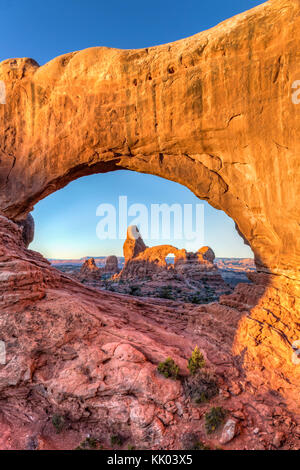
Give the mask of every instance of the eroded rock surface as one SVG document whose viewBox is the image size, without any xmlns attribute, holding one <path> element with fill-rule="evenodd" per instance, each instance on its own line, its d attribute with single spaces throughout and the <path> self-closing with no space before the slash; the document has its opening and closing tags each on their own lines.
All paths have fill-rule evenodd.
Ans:
<svg viewBox="0 0 300 470">
<path fill-rule="evenodd" d="M 1 339 L 6 345 L 6 364 L 0 364 L 0 449 L 22 449 L 27 448 L 50 449 L 75 448 L 89 435 L 98 439 L 106 448 L 110 448 L 111 435 L 122 434 L 123 447 L 180 449 L 184 447 L 185 436 L 194 433 L 200 441 L 212 447 L 219 446 L 222 428 L 209 437 L 206 433 L 204 415 L 213 406 L 221 406 L 227 410 L 228 417 L 238 421 L 240 430 L 238 436 L 225 444 L 226 448 L 237 449 L 299 448 L 299 415 L 283 400 L 281 384 L 276 394 L 271 391 L 263 371 L 258 374 L 261 380 L 259 388 L 248 381 L 243 368 L 243 355 L 233 357 L 232 348 L 239 322 L 248 316 L 250 308 L 258 302 L 255 286 L 241 285 L 234 296 L 224 296 L 222 304 L 195 306 L 163 300 L 142 300 L 99 291 L 84 286 L 53 268 L 41 255 L 26 249 L 22 237 L 22 229 L 4 217 L 0 217 L 1 266 L 0 303 L 0 325 Z M 216 377 L 219 392 L 208 402 L 197 404 L 185 392 L 182 382 L 165 378 L 157 372 L 157 364 L 171 356 L 179 366 L 181 376 L 187 377 L 187 361 L 196 344 L 204 353 L 206 364 Z M 63 426 L 57 435 L 57 418 L 63 418 Z"/>
<path fill-rule="evenodd" d="M 22 234 L 25 246 L 28 247 L 33 240 L 34 238 L 34 233 L 35 227 L 34 220 L 31 214 L 28 214 L 27 218 L 24 221 L 20 221 L 17 225 L 21 226 L 23 231 Z"/>
<path fill-rule="evenodd" d="M 299 146 L 300 112 L 292 100 L 293 84 L 299 77 L 300 18 L 298 0 L 272 0 L 198 35 L 172 44 L 131 51 L 97 48 L 66 54 L 41 67 L 32 59 L 10 59 L 0 63 L 0 78 L 6 86 L 6 105 L 0 105 L 0 203 L 0 285 L 1 340 L 7 343 L 7 365 L 0 365 L 1 403 L 1 448 L 23 448 L 27 445 L 55 447 L 61 442 L 50 429 L 49 418 L 54 413 L 64 414 L 73 426 L 64 436 L 66 445 L 74 441 L 69 437 L 85 432 L 94 418 L 105 426 L 117 426 L 139 445 L 146 437 L 150 447 L 180 448 L 179 434 L 191 431 L 203 436 L 203 417 L 200 411 L 184 401 L 180 385 L 156 376 L 156 363 L 171 354 L 184 370 L 187 357 L 197 342 L 204 351 L 208 361 L 221 369 L 227 390 L 220 396 L 246 426 L 239 436 L 226 445 L 241 448 L 296 447 L 299 440 L 299 366 L 292 362 L 293 342 L 299 340 L 299 181 Z M 163 301 L 144 302 L 94 291 L 57 272 L 40 255 L 25 248 L 21 229 L 9 220 L 23 221 L 38 201 L 80 176 L 119 169 L 128 169 L 157 175 L 183 184 L 214 207 L 223 210 L 236 222 L 238 230 L 254 251 L 258 272 L 251 275 L 255 285 L 239 285 L 232 294 L 221 299 L 220 304 L 180 309 Z M 114 342 L 131 346 L 145 357 L 145 363 L 126 359 L 124 372 L 120 358 L 105 352 L 105 345 Z M 118 372 L 112 378 L 103 358 L 109 359 Z"/>
</svg>

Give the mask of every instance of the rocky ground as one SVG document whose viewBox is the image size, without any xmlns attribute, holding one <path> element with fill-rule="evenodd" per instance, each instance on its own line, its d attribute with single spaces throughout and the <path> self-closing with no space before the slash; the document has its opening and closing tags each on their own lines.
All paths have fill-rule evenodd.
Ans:
<svg viewBox="0 0 300 470">
<path fill-rule="evenodd" d="M 221 294 L 226 292 L 228 294 L 232 292 L 232 288 L 228 285 L 220 293 L 220 287 L 214 279 L 210 280 L 208 276 L 203 282 L 194 282 L 185 280 L 182 276 L 177 276 L 170 272 L 164 276 L 160 276 L 156 279 L 135 280 L 131 282 L 120 280 L 112 280 L 110 279 L 103 281 L 103 288 L 112 292 L 117 292 L 140 297 L 160 298 L 179 301 L 196 304 L 200 304 L 209 303 L 218 300 Z"/>
<path fill-rule="evenodd" d="M 196 253 L 189 253 L 184 250 L 180 250 L 170 245 L 164 245 L 147 248 L 139 233 L 136 239 L 131 232 L 138 232 L 138 228 L 134 226 L 128 228 L 127 238 L 123 247 L 125 264 L 121 271 L 118 266 L 118 259 L 114 256 L 107 257 L 105 266 L 101 268 L 97 267 L 94 258 L 87 259 L 81 266 L 80 271 L 71 266 L 63 270 L 84 284 L 96 288 L 142 297 L 161 298 L 197 304 L 209 303 L 218 300 L 221 295 L 231 293 L 233 289 L 231 285 L 225 282 L 214 262 L 215 256 L 210 247 L 203 247 Z M 168 256 L 170 252 L 174 254 L 173 263 Z M 246 274 L 239 272 L 239 277 Z"/>
<path fill-rule="evenodd" d="M 133 290 L 123 282 L 118 282 L 118 279 L 110 280 L 111 276 L 104 274 L 101 278 L 98 283 L 94 283 L 94 287 L 98 287 L 101 289 L 129 294 L 150 296 L 163 298 L 165 295 L 170 296 L 174 299 L 190 302 L 198 303 L 197 296 L 197 291 L 195 297 L 195 290 L 198 291 L 197 286 L 193 289 L 186 285 L 182 296 L 177 296 L 182 290 L 184 279 L 176 279 L 166 276 L 167 288 L 162 290 L 161 282 L 149 284 L 149 279 L 145 282 L 138 282 L 133 285 Z M 247 275 L 253 269 L 249 269 L 248 262 L 245 266 L 237 268 L 235 264 L 231 263 L 229 265 L 222 263 L 220 268 L 217 258 L 216 263 L 220 275 L 228 286 L 227 291 L 240 283 L 251 283 Z M 78 259 L 76 263 L 68 264 L 67 260 L 55 263 L 51 262 L 57 269 L 78 278 L 82 265 Z M 205 296 L 201 296 L 201 303 L 211 300 L 218 300 L 217 295 L 206 300 Z M 121 263 L 119 262 L 118 266 L 123 267 Z M 99 267 L 103 267 L 103 265 L 96 264 Z M 169 285 L 172 289 L 168 288 Z M 84 279 L 82 282 L 85 283 Z"/>
<path fill-rule="evenodd" d="M 256 305 L 265 288 L 241 283 L 231 295 L 221 297 L 220 302 L 199 306 L 162 299 L 141 299 L 118 294 L 104 292 L 85 286 L 53 268 L 38 254 L 24 248 L 20 228 L 2 216 L 0 234 L 1 248 L 0 257 L 1 279 L 0 302 L 1 310 L 0 323 L 1 339 L 6 345 L 6 363 L 0 366 L 0 449 L 73 449 L 90 437 L 105 448 L 119 447 L 124 448 L 179 449 L 205 445 L 213 449 L 220 447 L 226 449 L 299 449 L 299 417 L 296 403 L 292 406 L 282 393 L 281 383 L 277 381 L 277 388 L 270 386 L 270 381 L 261 370 L 257 377 L 250 380 L 245 367 L 245 351 L 233 355 L 240 322 L 249 314 L 249 307 Z M 209 376 L 214 378 L 217 391 L 212 397 L 196 403 L 189 382 L 188 360 L 196 345 L 202 351 Z M 179 379 L 166 378 L 158 372 L 158 364 L 170 356 L 179 366 Z M 208 433 L 206 427 L 207 415 L 215 407 L 220 407 L 227 413 L 213 433 Z M 196 385 L 203 391 L 203 379 Z"/>
</svg>

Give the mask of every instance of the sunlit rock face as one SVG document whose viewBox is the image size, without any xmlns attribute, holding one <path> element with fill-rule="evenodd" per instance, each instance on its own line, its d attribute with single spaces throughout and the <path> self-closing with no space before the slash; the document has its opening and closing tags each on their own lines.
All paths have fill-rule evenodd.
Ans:
<svg viewBox="0 0 300 470">
<path fill-rule="evenodd" d="M 84 261 L 82 265 L 79 273 L 73 273 L 73 277 L 74 277 L 83 282 L 89 284 L 92 280 L 92 286 L 97 286 L 97 282 L 100 282 L 103 275 L 109 275 L 111 276 L 117 274 L 119 271 L 118 264 L 118 260 L 116 256 L 110 256 L 106 258 L 105 266 L 100 268 L 97 266 L 94 258 L 90 258 Z"/>
<path fill-rule="evenodd" d="M 147 248 L 140 234 L 139 230 L 137 226 L 129 226 L 127 230 L 127 237 L 123 246 L 123 252 L 125 260 L 125 263 L 129 260 L 135 257 L 140 253 L 144 251 Z"/>
<path fill-rule="evenodd" d="M 213 263 L 214 259 L 215 259 L 215 255 L 213 251 L 210 247 L 205 246 L 205 247 L 200 248 L 197 253 L 200 260 L 201 259 L 206 260 L 212 263 Z"/>
<path fill-rule="evenodd" d="M 86 396 L 85 378 L 77 371 L 87 362 L 81 343 L 87 342 L 92 358 L 99 345 L 95 341 L 107 326 L 128 345 L 134 343 L 149 361 L 135 384 L 143 383 L 134 393 L 140 405 L 170 387 L 170 402 L 157 401 L 160 410 L 137 409 L 132 420 L 136 427 L 134 438 L 138 444 L 145 440 L 142 429 L 151 420 L 150 445 L 171 448 L 180 446 L 178 434 L 201 425 L 203 417 L 191 410 L 186 414 L 182 403 L 174 411 L 181 387 L 159 382 L 149 395 L 146 377 L 154 373 L 155 363 L 172 354 L 179 360 L 186 359 L 197 341 L 211 360 L 241 368 L 236 376 L 232 371 L 232 381 L 240 387 L 239 403 L 250 422 L 260 420 L 258 413 L 250 418 L 246 404 L 260 396 L 262 401 L 252 405 L 293 439 L 297 439 L 297 422 L 299 414 L 299 366 L 293 362 L 293 343 L 299 340 L 299 185 L 299 147 L 300 113 L 292 98 L 293 84 L 299 77 L 300 21 L 298 0 L 273 0 L 193 37 L 162 46 L 128 51 L 104 48 L 93 48 L 61 56 L 41 67 L 32 59 L 6 60 L 0 64 L 0 78 L 6 87 L 6 104 L 0 107 L 0 214 L 0 331 L 8 345 L 7 365 L 0 365 L 1 407 L 8 420 L 1 422 L 3 446 L 22 445 L 21 426 L 13 424 L 18 419 L 34 432 L 28 417 L 33 412 L 37 422 L 47 420 L 43 410 L 69 414 L 73 421 L 87 419 L 85 408 L 90 408 L 99 421 L 109 414 L 108 425 L 127 418 L 126 410 L 132 407 L 123 375 L 116 374 L 120 399 L 114 399 L 116 386 L 112 378 L 109 404 L 92 390 L 93 382 L 104 388 L 100 357 L 88 366 L 92 379 Z M 157 175 L 183 184 L 214 207 L 225 211 L 235 222 L 239 231 L 255 253 L 258 272 L 253 274 L 254 286 L 238 286 L 232 295 L 223 297 L 220 302 L 191 312 L 184 321 L 170 313 L 166 316 L 157 305 L 135 304 L 131 312 L 128 299 L 115 301 L 107 294 L 104 313 L 103 294 L 88 289 L 55 270 L 38 254 L 25 249 L 22 229 L 11 221 L 23 222 L 38 201 L 82 175 L 127 169 Z M 258 448 L 269 444 L 244 432 L 235 448 L 243 448 L 247 439 Z M 205 342 L 205 336 L 221 327 L 223 333 Z M 163 329 L 174 328 L 176 337 L 165 335 Z M 272 429 L 261 423 L 266 435 L 271 437 Z M 76 363 L 72 363 L 73 353 L 63 349 L 63 345 L 71 346 Z M 174 424 L 170 425 L 168 410 L 173 410 Z M 155 327 L 147 323 L 152 314 L 156 319 Z M 276 416 L 285 415 L 284 426 Z M 60 402 L 62 395 L 69 398 L 66 403 Z M 117 355 L 116 369 L 122 368 Z M 292 409 L 294 416 L 286 416 Z"/>
<path fill-rule="evenodd" d="M 95 260 L 94 258 L 90 258 L 86 260 L 81 267 L 80 274 L 84 276 L 89 276 L 96 277 L 100 276 L 100 270 L 96 265 Z"/>
<path fill-rule="evenodd" d="M 196 293 L 207 300 L 208 291 L 213 294 L 212 300 L 216 300 L 220 294 L 224 294 L 230 292 L 230 288 L 224 281 L 218 270 L 217 266 L 213 263 L 215 256 L 213 250 L 207 246 L 199 249 L 197 253 L 188 252 L 184 249 L 179 249 L 171 245 L 160 245 L 147 248 L 136 226 L 128 228 L 127 237 L 123 249 L 126 261 L 124 267 L 118 275 L 113 277 L 115 280 L 127 283 L 134 283 L 135 287 L 138 287 L 141 295 L 156 296 L 160 289 L 167 286 L 172 290 L 172 297 L 176 299 L 185 298 L 184 293 Z M 174 256 L 174 264 L 169 264 L 168 259 L 169 254 Z M 135 236 L 131 235 L 134 231 Z"/>
</svg>

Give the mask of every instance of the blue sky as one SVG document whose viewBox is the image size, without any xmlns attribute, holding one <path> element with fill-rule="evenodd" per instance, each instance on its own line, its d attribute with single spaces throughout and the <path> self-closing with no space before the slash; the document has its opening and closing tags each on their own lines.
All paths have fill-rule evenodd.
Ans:
<svg viewBox="0 0 300 470">
<path fill-rule="evenodd" d="M 218 257 L 253 257 L 252 252 L 249 247 L 244 244 L 234 227 L 234 223 L 224 212 L 213 209 L 207 202 L 200 200 L 184 186 L 152 175 L 146 175 L 122 170 L 105 174 L 92 175 L 78 179 L 59 191 L 54 193 L 36 205 L 33 215 L 36 223 L 36 237 L 30 248 L 41 252 L 49 258 L 80 258 L 86 256 L 97 256 L 113 254 L 122 256 L 122 247 L 125 239 L 115 239 L 101 240 L 97 237 L 96 230 L 98 223 L 104 218 L 96 215 L 96 209 L 101 204 L 111 204 L 116 208 L 117 222 L 117 238 L 118 236 L 118 216 L 119 196 L 127 196 L 128 209 L 134 203 L 144 204 L 148 211 L 148 223 L 151 223 L 151 204 L 181 204 L 192 204 L 192 231 L 196 229 L 196 205 L 200 204 L 204 213 L 204 240 L 200 243 L 195 240 L 190 242 L 185 239 L 174 238 L 174 220 L 171 216 L 170 239 L 163 239 L 161 229 L 159 239 L 145 238 L 145 243 L 149 246 L 160 244 L 171 244 L 179 248 L 185 248 L 191 251 L 195 251 L 205 244 L 211 246 Z M 134 216 L 128 216 L 128 224 L 133 223 Z M 143 226 L 139 226 L 144 237 Z"/>
<path fill-rule="evenodd" d="M 103 46 L 121 48 L 139 48 L 161 44 L 187 37 L 209 28 L 234 15 L 263 3 L 255 0 L 217 0 L 204 1 L 194 0 L 153 0 L 149 2 L 133 0 L 69 0 L 45 2 L 38 0 L 0 0 L 1 27 L 0 32 L 0 61 L 16 57 L 32 57 L 41 65 L 61 54 L 94 46 Z M 31 248 L 40 251 L 47 257 L 64 258 L 73 258 L 90 255 L 122 254 L 122 240 L 99 240 L 96 235 L 96 226 L 100 219 L 96 215 L 96 207 L 103 202 L 116 204 L 120 195 L 128 195 L 128 203 L 143 203 L 148 207 L 152 203 L 204 204 L 204 242 L 213 248 L 217 256 L 240 257 L 252 257 L 251 249 L 245 245 L 234 229 L 234 223 L 222 212 L 214 210 L 207 203 L 200 201 L 187 189 L 175 183 L 152 176 L 122 171 L 113 173 L 89 176 L 76 181 L 37 204 L 33 213 L 36 223 L 36 236 Z M 167 240 L 145 240 L 150 246 Z M 185 247 L 185 240 L 175 240 L 178 247 Z"/>
</svg>

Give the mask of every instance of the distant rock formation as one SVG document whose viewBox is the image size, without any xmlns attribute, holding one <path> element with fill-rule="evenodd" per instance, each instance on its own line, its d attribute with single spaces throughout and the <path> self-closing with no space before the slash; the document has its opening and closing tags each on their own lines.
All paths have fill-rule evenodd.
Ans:
<svg viewBox="0 0 300 470">
<path fill-rule="evenodd" d="M 0 449 L 25 449 L 34 438 L 38 449 L 57 449 L 76 448 L 89 434 L 98 438 L 105 448 L 110 449 L 112 432 L 125 437 L 124 450 L 129 445 L 151 449 L 185 449 L 195 443 L 195 438 L 187 446 L 181 441 L 192 433 L 201 441 L 212 447 L 216 445 L 216 435 L 206 435 L 204 414 L 213 407 L 222 406 L 246 426 L 232 443 L 225 444 L 227 449 L 270 449 L 278 433 L 288 437 L 281 448 L 294 449 L 299 447 L 300 429 L 296 414 L 291 413 L 291 407 L 299 408 L 299 375 L 293 362 L 287 372 L 291 381 L 287 394 L 283 396 L 285 376 L 279 377 L 280 394 L 270 390 L 268 381 L 268 371 L 257 369 L 255 375 L 261 378 L 260 385 L 253 386 L 244 374 L 239 358 L 233 356 L 232 349 L 238 327 L 250 308 L 254 308 L 265 286 L 240 284 L 232 295 L 223 297 L 220 304 L 196 305 L 157 300 L 129 298 L 89 289 L 54 268 L 38 253 L 25 249 L 21 228 L 0 215 L 0 264 L 5 264 L 9 269 L 1 271 L 0 294 L 0 314 L 1 340 L 7 345 L 7 365 L 0 365 L 1 412 L 0 417 Z M 187 364 L 195 345 L 203 352 L 207 366 L 216 379 L 219 393 L 201 406 L 195 404 Z M 168 379 L 158 373 L 157 364 L 171 356 L 179 368 L 184 381 Z M 58 435 L 52 419 L 58 416 L 64 418 L 65 428 Z M 261 328 L 260 324 L 257 329 L 252 329 L 256 335 L 253 340 L 260 339 Z M 199 387 L 206 387 L 205 381 L 195 383 L 199 394 Z M 247 337 L 240 345 L 245 347 Z M 189 384 L 189 394 L 185 384 Z"/>
<path fill-rule="evenodd" d="M 210 247 L 205 246 L 201 248 L 197 251 L 198 259 L 206 260 L 212 263 L 214 262 L 215 256 L 214 252 L 213 251 Z"/>
<path fill-rule="evenodd" d="M 207 246 L 200 249 L 196 253 L 188 252 L 184 249 L 179 249 L 171 245 L 162 245 L 151 247 L 146 246 L 136 226 L 128 227 L 127 238 L 124 244 L 124 256 L 126 252 L 126 261 L 124 267 L 118 275 L 113 278 L 116 281 L 121 281 L 128 284 L 135 283 L 135 292 L 138 288 L 139 295 L 152 296 L 159 296 L 159 291 L 168 286 L 169 292 L 168 296 L 170 297 L 187 301 L 191 295 L 195 302 L 195 296 L 198 302 L 216 300 L 221 295 L 225 293 L 229 293 L 231 289 L 229 285 L 225 283 L 216 266 L 213 262 L 215 257 L 213 250 Z M 167 262 L 167 258 L 170 254 L 174 256 L 174 265 Z M 132 236 L 132 230 L 139 235 L 137 239 Z M 120 286 L 115 286 L 118 291 L 120 291 Z M 121 289 L 123 292 L 124 286 L 122 283 Z M 175 291 L 171 294 L 172 289 Z M 143 283 L 147 281 L 146 285 Z"/>
<path fill-rule="evenodd" d="M 133 225 L 134 226 L 129 226 L 127 230 L 127 237 L 123 247 L 123 251 L 125 260 L 125 263 L 129 260 L 136 257 L 138 254 L 142 252 L 147 248 L 140 234 L 139 230 L 137 226 Z"/>
<path fill-rule="evenodd" d="M 101 274 L 100 268 L 97 267 L 94 258 L 88 258 L 83 264 L 81 268 L 79 276 L 80 276 L 81 280 L 95 279 L 100 278 L 100 272 Z"/>
<path fill-rule="evenodd" d="M 105 267 L 103 268 L 101 268 L 101 272 L 114 274 L 119 272 L 118 262 L 118 258 L 117 257 L 112 255 L 112 256 L 107 257 L 106 260 Z"/>
<path fill-rule="evenodd" d="M 119 271 L 118 264 L 118 260 L 116 256 L 110 256 L 106 258 L 106 262 L 104 267 L 100 268 L 97 266 L 94 258 L 90 258 L 85 261 L 82 266 L 78 275 L 75 275 L 81 282 L 88 283 L 92 281 L 94 286 L 97 286 L 94 281 L 99 282 L 101 281 L 101 277 L 103 274 L 112 275 L 110 276 L 117 274 Z"/>
</svg>

